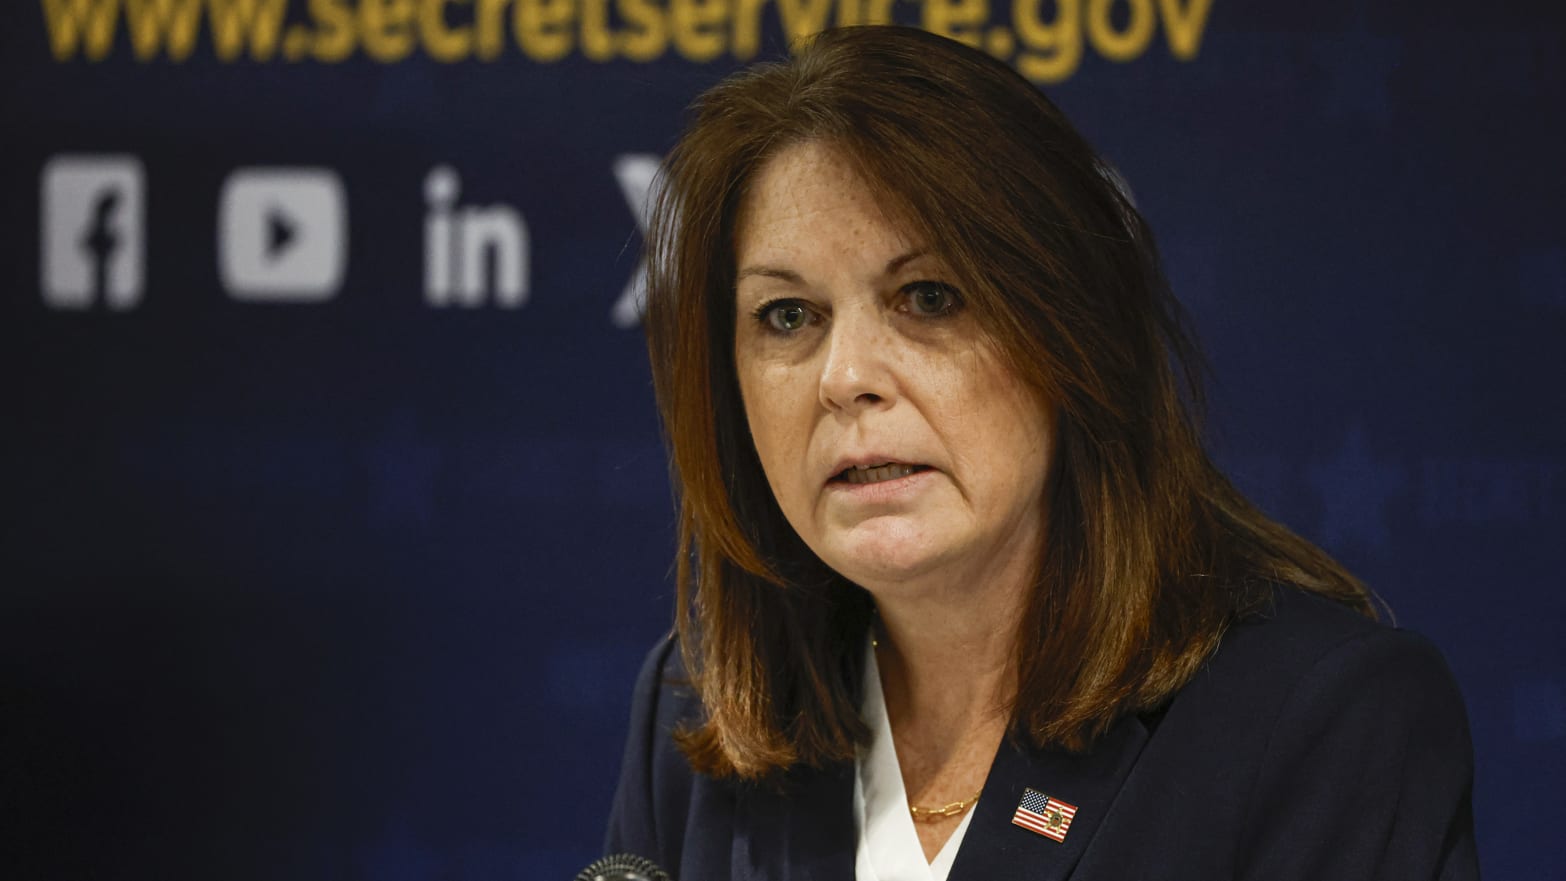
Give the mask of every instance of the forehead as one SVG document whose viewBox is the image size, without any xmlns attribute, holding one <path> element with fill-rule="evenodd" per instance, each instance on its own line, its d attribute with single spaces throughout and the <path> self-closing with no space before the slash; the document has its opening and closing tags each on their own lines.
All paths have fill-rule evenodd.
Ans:
<svg viewBox="0 0 1566 881">
<path fill-rule="evenodd" d="M 735 256 L 741 268 L 751 260 L 774 261 L 818 255 L 824 250 L 845 256 L 911 250 L 919 244 L 891 215 L 847 154 L 815 140 L 786 147 L 767 161 L 754 174 L 736 213 Z"/>
</svg>

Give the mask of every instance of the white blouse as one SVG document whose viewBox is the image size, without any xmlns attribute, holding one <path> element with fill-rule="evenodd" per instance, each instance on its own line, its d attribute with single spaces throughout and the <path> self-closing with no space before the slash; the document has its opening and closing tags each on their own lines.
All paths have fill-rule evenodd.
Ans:
<svg viewBox="0 0 1566 881">
<path fill-rule="evenodd" d="M 873 733 L 871 743 L 857 752 L 854 806 L 857 828 L 856 881 L 945 881 L 975 810 L 971 808 L 933 861 L 926 861 L 909 808 L 888 717 L 873 645 L 867 638 L 861 714 Z"/>
</svg>

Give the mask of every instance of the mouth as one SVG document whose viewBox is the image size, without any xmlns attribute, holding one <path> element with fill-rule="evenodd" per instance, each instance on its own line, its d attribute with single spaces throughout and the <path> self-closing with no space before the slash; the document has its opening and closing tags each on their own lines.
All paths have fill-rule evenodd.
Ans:
<svg viewBox="0 0 1566 881">
<path fill-rule="evenodd" d="M 919 472 L 930 470 L 929 466 L 890 462 L 878 464 L 850 466 L 832 477 L 833 482 L 840 482 L 855 485 L 879 483 L 906 477 Z"/>
</svg>

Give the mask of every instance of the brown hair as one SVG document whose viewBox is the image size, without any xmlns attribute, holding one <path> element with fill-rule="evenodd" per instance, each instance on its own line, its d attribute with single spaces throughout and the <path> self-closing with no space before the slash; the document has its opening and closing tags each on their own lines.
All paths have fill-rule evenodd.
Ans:
<svg viewBox="0 0 1566 881">
<path fill-rule="evenodd" d="M 789 767 L 849 758 L 866 731 L 856 712 L 857 665 L 872 606 L 866 593 L 820 563 L 788 525 L 772 496 L 749 435 L 733 364 L 735 220 L 751 176 L 782 148 L 808 140 L 827 143 L 854 166 L 891 216 L 936 250 L 957 276 L 967 302 L 1014 372 L 1057 408 L 1056 457 L 1043 503 L 1050 529 L 1018 639 L 1013 731 L 1040 745 L 1082 750 L 1124 713 L 1156 709 L 1187 682 L 1232 622 L 1262 601 L 1271 582 L 1291 583 L 1375 616 L 1366 589 L 1324 553 L 1259 512 L 1217 471 L 1201 447 L 1193 411 L 1200 410 L 1197 357 L 1162 274 L 1150 232 L 1102 162 L 1050 101 L 1002 62 L 957 43 L 910 28 L 864 27 L 828 31 L 799 47 L 791 61 L 756 66 L 724 81 L 696 101 L 693 120 L 664 166 L 661 194 L 648 240 L 649 276 L 646 324 L 655 385 L 679 491 L 678 626 L 686 665 L 708 716 L 680 739 L 693 767 L 708 774 L 760 778 Z"/>
</svg>

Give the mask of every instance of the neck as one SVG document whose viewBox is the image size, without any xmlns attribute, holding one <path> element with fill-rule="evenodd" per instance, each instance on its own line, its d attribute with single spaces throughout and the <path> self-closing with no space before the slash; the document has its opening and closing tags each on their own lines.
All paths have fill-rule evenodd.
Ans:
<svg viewBox="0 0 1566 881">
<path fill-rule="evenodd" d="M 941 750 L 981 728 L 987 735 L 1004 729 L 1016 690 L 1015 648 L 1019 623 L 1035 585 L 1046 529 L 1040 510 L 1038 518 L 1024 520 L 981 547 L 973 547 L 917 571 L 862 571 L 855 580 L 873 596 L 879 617 L 880 645 L 877 656 L 889 719 L 900 741 L 910 735 Z"/>
<path fill-rule="evenodd" d="M 897 583 L 867 585 L 879 609 L 876 661 L 901 775 L 910 805 L 936 807 L 971 798 L 982 786 L 1005 731 L 1016 686 L 1013 646 L 1031 578 L 1033 555 L 1013 554 L 1003 557 L 1014 564 L 938 580 L 907 579 Z M 916 824 L 925 859 L 933 859 L 961 821 L 960 814 Z"/>
<path fill-rule="evenodd" d="M 1031 574 L 1031 559 L 1020 558 L 1012 571 L 989 572 L 986 577 L 917 590 L 874 591 L 879 615 L 878 661 L 890 720 L 894 728 L 922 739 L 960 738 L 978 728 L 987 730 L 1004 721 L 1015 690 L 1014 644 Z"/>
<path fill-rule="evenodd" d="M 1000 546 L 976 564 L 866 585 L 881 617 L 878 656 L 888 716 L 896 729 L 900 720 L 923 729 L 922 721 L 933 721 L 946 731 L 963 728 L 962 720 L 977 721 L 1004 714 L 1016 692 L 1015 648 L 1019 622 L 1035 581 L 1038 552 L 1036 541 L 1018 542 Z"/>
<path fill-rule="evenodd" d="M 1016 680 L 1012 652 L 1026 581 L 978 581 L 986 587 L 915 594 L 893 592 L 876 600 L 880 614 L 876 661 L 899 767 L 910 806 L 937 807 L 971 798 L 981 789 L 1005 732 Z M 934 859 L 961 821 L 961 813 L 915 824 L 926 860 Z"/>
</svg>

